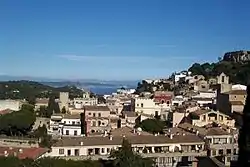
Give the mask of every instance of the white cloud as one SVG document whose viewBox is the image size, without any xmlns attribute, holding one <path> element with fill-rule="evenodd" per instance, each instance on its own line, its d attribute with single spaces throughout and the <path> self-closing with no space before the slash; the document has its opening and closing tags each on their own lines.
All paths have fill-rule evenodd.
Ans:
<svg viewBox="0 0 250 167">
<path fill-rule="evenodd" d="M 126 63 L 136 63 L 148 61 L 147 62 L 157 63 L 157 62 L 161 63 L 165 61 L 174 60 L 191 60 L 196 59 L 196 57 L 178 56 L 167 56 L 161 57 L 151 56 L 153 57 L 145 56 L 126 56 L 128 57 L 122 56 L 88 56 L 70 55 L 58 55 L 59 58 L 68 59 L 66 60 L 73 61 L 92 61 L 101 62 L 99 61 L 105 62 L 109 61 L 116 62 L 118 61 Z"/>
</svg>

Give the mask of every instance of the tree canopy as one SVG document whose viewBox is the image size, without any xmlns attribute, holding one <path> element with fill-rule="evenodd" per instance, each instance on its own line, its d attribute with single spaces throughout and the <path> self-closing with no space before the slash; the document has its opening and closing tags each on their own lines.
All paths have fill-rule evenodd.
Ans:
<svg viewBox="0 0 250 167">
<path fill-rule="evenodd" d="M 28 81 L 9 81 L 5 82 L 0 82 L 0 99 L 26 99 L 29 103 L 34 105 L 35 103 L 35 99 L 38 98 L 48 98 L 52 95 L 56 97 L 57 99 L 59 96 L 59 92 L 69 92 L 70 99 L 71 98 L 78 97 L 82 96 L 83 91 L 75 86 L 74 86 L 54 87 L 39 83 L 40 82 Z"/>
<path fill-rule="evenodd" d="M 103 163 L 99 161 L 93 161 L 89 160 L 83 161 L 77 161 L 69 160 L 69 161 L 61 159 L 51 158 L 45 158 L 39 159 L 34 161 L 34 160 L 27 159 L 21 160 L 15 157 L 0 157 L 0 162 L 1 166 L 6 167 L 103 167 L 107 166 Z"/>
<path fill-rule="evenodd" d="M 163 133 L 164 127 L 165 129 L 166 124 L 165 122 L 159 119 L 148 119 L 144 120 L 135 126 L 137 127 L 141 127 L 142 129 L 142 130 L 152 133 Z"/>
<path fill-rule="evenodd" d="M 138 154 L 133 152 L 131 145 L 128 141 L 129 140 L 123 139 L 122 147 L 118 150 L 113 150 L 111 153 L 110 158 L 114 159 L 113 162 L 113 166 L 116 167 L 152 167 L 154 163 L 154 161 L 150 159 L 147 159 L 143 158 Z"/>
<path fill-rule="evenodd" d="M 202 75 L 207 79 L 214 77 L 215 77 L 221 73 L 222 72 L 223 72 L 230 77 L 230 81 L 234 83 L 245 84 L 247 84 L 250 77 L 250 62 L 240 63 L 228 61 L 223 61 L 223 60 L 216 63 L 203 63 L 205 64 L 194 63 L 189 69 L 192 73 L 192 75 Z"/>
<path fill-rule="evenodd" d="M 23 105 L 22 109 L 20 111 L 16 111 L 11 113 L 0 116 L 0 134 L 4 134 L 10 136 L 22 136 L 27 135 L 30 130 L 31 130 L 34 123 L 36 119 L 34 111 L 32 107 L 28 105 Z"/>
</svg>

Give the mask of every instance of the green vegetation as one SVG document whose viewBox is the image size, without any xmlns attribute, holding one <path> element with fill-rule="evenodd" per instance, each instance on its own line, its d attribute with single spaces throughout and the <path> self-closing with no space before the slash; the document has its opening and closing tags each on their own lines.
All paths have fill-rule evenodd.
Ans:
<svg viewBox="0 0 250 167">
<path fill-rule="evenodd" d="M 155 86 L 157 90 L 164 91 L 171 91 L 174 89 L 172 88 L 170 83 L 160 82 L 156 84 L 150 83 L 148 83 L 144 80 L 143 79 L 141 83 L 140 81 L 137 85 L 136 92 L 134 93 L 139 94 L 143 92 L 148 92 L 153 93 L 153 89 Z"/>
<path fill-rule="evenodd" d="M 105 167 L 105 163 L 103 163 L 99 161 L 92 161 L 88 160 L 84 161 L 74 161 L 70 160 L 68 161 L 60 159 L 52 158 L 47 158 L 39 159 L 35 161 L 27 159 L 23 160 L 19 160 L 18 158 L 14 157 L 0 157 L 0 162 L 1 166 L 6 167 Z"/>
<path fill-rule="evenodd" d="M 111 154 L 110 158 L 114 159 L 113 162 L 113 166 L 116 167 L 151 167 L 154 165 L 154 161 L 151 159 L 147 159 L 143 158 L 139 155 L 133 152 L 132 149 L 131 144 L 125 139 L 124 138 L 122 145 L 121 149 L 120 149 L 116 151 L 112 151 Z"/>
<path fill-rule="evenodd" d="M 40 127 L 34 131 L 31 135 L 33 137 L 40 139 L 40 147 L 42 147 L 51 148 L 51 147 L 53 143 L 52 138 L 51 136 L 47 134 L 47 129 L 45 125 L 41 126 L 43 127 Z"/>
<path fill-rule="evenodd" d="M 143 130 L 150 133 L 160 133 L 162 134 L 165 127 L 167 125 L 166 122 L 163 121 L 159 119 L 146 119 L 139 123 L 137 123 L 136 127 L 141 127 L 142 129 Z"/>
<path fill-rule="evenodd" d="M 55 102 L 55 98 L 56 97 L 52 96 L 49 98 L 48 107 L 47 109 L 49 114 L 52 114 L 50 116 L 54 113 L 60 113 L 60 109 L 58 103 Z"/>
<path fill-rule="evenodd" d="M 230 80 L 232 83 L 247 84 L 250 77 L 250 61 L 243 63 L 237 63 L 230 61 L 223 61 L 223 60 L 216 63 L 206 63 L 202 64 L 196 63 L 192 65 L 189 69 L 192 73 L 192 75 L 202 75 L 207 79 L 215 77 L 221 73 L 222 72 L 223 72 L 230 77 Z"/>
<path fill-rule="evenodd" d="M 3 115 L 4 116 L 0 116 L 0 134 L 4 134 L 8 136 L 24 136 L 28 134 L 32 128 L 33 125 L 36 119 L 34 111 L 32 106 L 28 105 L 23 105 L 20 111 L 18 111 Z"/>
<path fill-rule="evenodd" d="M 10 81 L 6 82 L 0 82 L 0 99 L 26 99 L 31 104 L 35 104 L 35 98 L 48 98 L 51 96 L 53 96 L 57 98 L 59 97 L 59 92 L 69 92 L 70 99 L 71 98 L 78 97 L 82 96 L 83 91 L 74 86 L 68 86 L 56 88 L 50 86 L 44 85 L 40 83 L 31 81 Z"/>
</svg>

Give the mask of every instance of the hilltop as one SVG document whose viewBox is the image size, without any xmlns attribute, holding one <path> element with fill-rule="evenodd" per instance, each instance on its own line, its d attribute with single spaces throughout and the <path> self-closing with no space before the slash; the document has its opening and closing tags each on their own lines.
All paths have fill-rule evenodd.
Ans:
<svg viewBox="0 0 250 167">
<path fill-rule="evenodd" d="M 243 84 L 245 85 L 248 84 L 250 77 L 250 56 L 249 51 L 237 51 L 233 52 L 226 52 L 223 58 L 219 58 L 219 61 L 215 63 L 211 63 L 207 62 L 202 64 L 196 63 L 195 63 L 187 70 L 192 72 L 192 75 L 202 75 L 207 79 L 212 78 L 218 75 L 222 72 L 223 72 L 230 77 L 230 82 L 234 83 Z"/>
<path fill-rule="evenodd" d="M 47 98 L 52 95 L 56 97 L 60 96 L 59 95 L 59 92 L 69 92 L 71 98 L 72 97 L 77 97 L 82 96 L 83 91 L 74 86 L 70 86 L 58 87 L 57 88 L 39 83 L 40 82 L 21 80 L 23 81 L 6 81 L 0 82 L 0 99 L 27 99 L 28 101 L 32 101 L 36 98 Z"/>
</svg>

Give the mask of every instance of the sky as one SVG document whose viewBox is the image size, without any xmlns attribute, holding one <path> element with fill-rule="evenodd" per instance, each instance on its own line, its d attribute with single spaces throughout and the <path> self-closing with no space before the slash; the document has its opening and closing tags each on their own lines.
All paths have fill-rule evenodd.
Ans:
<svg viewBox="0 0 250 167">
<path fill-rule="evenodd" d="M 249 0 L 149 0 L 21 0 L 0 0 L 0 75 L 23 76 L 74 79 L 131 80 L 150 78 L 166 78 L 173 72 L 187 69 L 193 63 L 214 62 L 227 51 L 242 50 L 250 50 L 250 23 Z"/>
</svg>

